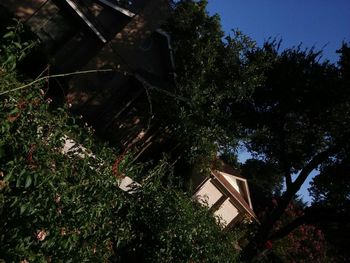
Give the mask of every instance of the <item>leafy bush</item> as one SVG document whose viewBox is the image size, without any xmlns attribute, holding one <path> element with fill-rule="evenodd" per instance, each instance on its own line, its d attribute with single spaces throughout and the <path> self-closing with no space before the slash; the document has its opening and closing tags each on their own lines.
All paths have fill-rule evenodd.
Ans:
<svg viewBox="0 0 350 263">
<path fill-rule="evenodd" d="M 235 257 L 233 246 L 234 240 L 230 234 L 222 231 L 208 211 L 198 205 L 188 196 L 176 190 L 167 188 L 161 184 L 161 177 L 169 172 L 162 163 L 149 173 L 142 187 L 132 195 L 122 192 L 117 186 L 117 181 L 112 172 L 112 166 L 116 155 L 109 148 L 94 144 L 87 131 L 81 131 L 76 122 L 62 108 L 49 113 L 48 102 L 36 91 L 28 91 L 2 98 L 0 104 L 1 110 L 1 155 L 0 159 L 1 181 L 1 244 L 0 253 L 5 260 L 54 261 L 70 262 L 93 261 L 104 261 L 114 254 L 116 259 L 123 261 L 136 256 L 140 262 L 187 262 L 191 260 L 195 262 L 232 262 Z M 63 155 L 60 150 L 63 144 L 62 139 L 64 135 L 68 135 L 95 151 L 98 160 L 91 157 L 79 158 L 74 155 Z"/>
<path fill-rule="evenodd" d="M 323 232 L 314 225 L 310 224 L 302 224 L 284 236 L 278 239 L 274 239 L 267 241 L 264 247 L 264 251 L 257 257 L 261 262 L 269 262 L 273 261 L 282 262 L 317 262 L 321 263 L 326 262 L 336 262 L 333 255 L 329 254 L 327 249 L 328 244 Z M 274 231 L 283 228 L 283 226 L 304 215 L 302 207 L 303 204 L 299 201 L 294 202 L 289 204 L 285 212 L 285 215 L 274 225 Z M 268 209 L 267 209 L 260 214 L 262 218 L 266 216 Z M 272 202 L 272 206 L 277 206 L 277 201 L 273 197 Z"/>
<path fill-rule="evenodd" d="M 15 73 L 14 71 L 17 66 L 18 62 L 21 62 L 34 48 L 39 43 L 28 30 L 25 29 L 23 24 L 18 21 L 14 19 L 9 22 L 8 19 L 6 21 L 2 21 L 2 25 L 0 27 L 0 33 L 2 38 L 0 45 L 0 50 L 1 64 L 2 70 L 5 70 L 9 73 Z"/>
<path fill-rule="evenodd" d="M 117 220 L 121 217 L 115 217 L 121 206 L 123 199 L 117 189 L 117 182 L 111 172 L 110 165 L 101 165 L 93 158 L 78 158 L 74 156 L 64 155 L 60 152 L 63 145 L 62 138 L 67 135 L 78 140 L 88 147 L 96 148 L 88 134 L 81 132 L 74 119 L 69 117 L 63 108 L 50 113 L 48 110 L 50 99 L 45 100 L 38 90 L 23 92 L 1 98 L 0 105 L 1 111 L 0 168 L 2 176 L 2 183 L 1 196 L 2 201 L 1 226 L 1 255 L 8 260 L 20 260 L 22 256 L 29 260 L 41 261 L 50 258 L 55 261 L 79 261 L 85 258 L 98 260 L 108 257 L 111 253 L 111 242 L 117 232 L 119 237 L 126 233 L 123 227 L 126 223 Z M 98 156 L 107 164 L 112 163 L 113 154 L 110 149 L 100 147 Z"/>
<path fill-rule="evenodd" d="M 235 262 L 237 257 L 234 248 L 235 239 L 232 233 L 222 231 L 216 220 L 207 209 L 203 208 L 187 195 L 175 189 L 165 188 L 161 183 L 161 177 L 168 173 L 167 163 L 162 163 L 150 172 L 151 180 L 147 181 L 143 184 L 142 190 L 135 193 L 136 202 L 132 201 L 129 203 L 130 209 L 126 219 L 133 226 L 133 230 L 137 233 L 132 241 L 135 245 L 134 250 L 138 256 L 137 258 L 131 257 L 138 262 L 142 262 L 142 258 L 147 262 Z M 129 254 L 134 253 L 128 247 Z"/>
<path fill-rule="evenodd" d="M 27 88 L 0 95 L 0 259 L 9 262 L 104 262 L 108 261 L 121 262 L 194 262 L 234 262 L 236 257 L 233 245 L 235 240 L 231 234 L 222 231 L 208 210 L 201 207 L 185 194 L 162 184 L 162 178 L 172 171 L 164 161 L 144 176 L 143 188 L 137 188 L 133 194 L 122 192 L 118 187 L 118 181 L 113 172 L 113 165 L 117 157 L 116 151 L 103 144 L 94 141 L 92 129 L 83 126 L 80 119 L 71 117 L 65 108 L 50 108 L 50 99 L 45 97 L 45 93 L 41 88 L 42 82 Z M 22 86 L 16 77 L 15 67 L 22 56 L 14 55 L 10 61 L 8 57 L 17 52 L 12 50 L 13 41 L 5 42 L 0 43 L 1 61 L 0 72 L 1 76 L 0 91 L 4 91 Z M 65 135 L 92 150 L 95 156 L 87 155 L 82 159 L 73 153 L 63 154 L 62 150 Z M 135 173 L 135 166 L 123 162 L 124 174 Z"/>
</svg>

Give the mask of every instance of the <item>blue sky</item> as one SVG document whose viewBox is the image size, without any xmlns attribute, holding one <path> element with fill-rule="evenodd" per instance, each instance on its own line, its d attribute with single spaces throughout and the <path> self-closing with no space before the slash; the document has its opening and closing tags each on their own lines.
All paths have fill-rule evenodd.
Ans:
<svg viewBox="0 0 350 263">
<path fill-rule="evenodd" d="M 260 45 L 270 37 L 277 37 L 283 39 L 283 47 L 289 47 L 300 44 L 302 42 L 305 47 L 315 46 L 320 49 L 325 45 L 327 45 L 324 49 L 324 57 L 334 62 L 338 59 L 335 50 L 339 48 L 342 41 L 350 41 L 350 0 L 237 0 L 209 0 L 208 9 L 210 14 L 218 13 L 220 15 L 224 31 L 228 34 L 233 28 L 238 28 L 253 39 Z"/>
<path fill-rule="evenodd" d="M 309 48 L 313 46 L 317 49 L 323 48 L 323 58 L 328 59 L 332 62 L 337 62 L 338 56 L 335 51 L 340 47 L 342 41 L 350 42 L 350 0 L 209 0 L 208 10 L 211 15 L 217 13 L 220 15 L 223 29 L 227 35 L 234 29 L 238 29 L 255 40 L 259 46 L 266 40 L 271 37 L 282 38 L 282 48 L 296 46 L 303 42 L 303 47 Z M 310 201 L 307 189 L 312 178 L 310 176 L 299 192 L 305 201 Z M 240 155 L 240 160 L 244 161 L 249 155 L 243 151 Z"/>
</svg>

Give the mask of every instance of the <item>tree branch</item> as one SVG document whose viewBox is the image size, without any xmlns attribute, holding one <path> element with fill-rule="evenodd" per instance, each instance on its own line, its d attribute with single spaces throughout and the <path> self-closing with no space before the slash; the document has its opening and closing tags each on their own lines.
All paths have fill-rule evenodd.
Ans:
<svg viewBox="0 0 350 263">
<path fill-rule="evenodd" d="M 288 224 L 271 235 L 270 234 L 269 240 L 274 241 L 282 238 L 286 236 L 291 232 L 301 225 L 307 223 L 307 216 L 305 215 L 302 216 L 297 218 Z"/>
<path fill-rule="evenodd" d="M 311 172 L 319 166 L 319 165 L 333 154 L 340 150 L 338 146 L 333 146 L 322 152 L 313 157 L 311 161 L 308 163 L 306 165 L 302 170 L 292 185 L 292 190 L 295 194 L 300 188 Z"/>
<path fill-rule="evenodd" d="M 112 69 L 100 69 L 98 70 L 91 70 L 79 71 L 67 73 L 58 74 L 54 75 L 50 75 L 42 77 L 40 77 L 29 83 L 13 89 L 7 90 L 0 92 L 0 96 L 8 93 L 23 89 L 31 86 L 41 81 L 47 80 L 53 78 L 57 78 L 75 75 L 79 75 L 86 74 L 104 72 L 109 72 L 118 71 L 120 70 Z M 128 73 L 124 72 L 122 72 L 126 74 Z"/>
<path fill-rule="evenodd" d="M 340 213 L 333 210 L 335 209 L 316 208 L 312 208 L 307 209 L 304 215 L 297 218 L 280 229 L 271 235 L 270 234 L 269 240 L 274 241 L 284 237 L 301 225 L 306 224 L 311 224 L 324 222 L 329 223 L 337 222 L 340 223 L 345 223 L 349 222 L 350 218 L 349 212 L 342 212 Z"/>
<path fill-rule="evenodd" d="M 290 186 L 287 190 L 282 196 L 279 202 L 277 207 L 268 215 L 262 223 L 258 231 L 255 236 L 242 251 L 242 258 L 248 261 L 252 258 L 252 256 L 263 244 L 269 237 L 274 225 L 280 218 L 284 212 L 290 202 L 294 196 L 311 172 L 315 169 L 324 161 L 339 150 L 339 147 L 333 146 L 322 152 L 316 155 L 312 159 L 302 170 L 297 178 Z"/>
<path fill-rule="evenodd" d="M 288 161 L 287 153 L 286 136 L 284 128 L 285 121 L 283 116 L 283 121 L 281 121 L 280 134 L 280 150 L 281 162 L 283 167 L 283 171 L 286 182 L 286 186 L 287 190 L 292 184 L 292 179 L 290 171 L 290 165 Z"/>
<path fill-rule="evenodd" d="M 285 169 L 284 174 L 286 181 L 286 189 L 289 189 L 290 188 L 292 184 L 292 180 L 291 176 L 290 171 L 286 171 Z"/>
</svg>

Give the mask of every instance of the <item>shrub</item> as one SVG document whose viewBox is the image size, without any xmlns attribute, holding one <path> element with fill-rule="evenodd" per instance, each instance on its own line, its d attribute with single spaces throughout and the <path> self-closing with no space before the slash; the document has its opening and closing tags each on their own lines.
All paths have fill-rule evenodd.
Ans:
<svg viewBox="0 0 350 263">
<path fill-rule="evenodd" d="M 136 189 L 132 195 L 118 189 L 118 180 L 113 172 L 113 165 L 117 157 L 116 151 L 94 140 L 92 128 L 83 125 L 82 120 L 70 116 L 66 108 L 50 108 L 51 99 L 45 97 L 45 92 L 41 89 L 44 83 L 38 83 L 27 88 L 0 95 L 0 259 L 9 262 L 104 262 L 108 261 L 121 262 L 194 262 L 235 262 L 236 254 L 233 248 L 234 238 L 230 233 L 223 232 L 209 212 L 195 203 L 185 193 L 162 184 L 162 177 L 172 172 L 165 160 L 144 176 L 143 187 Z M 7 59 L 13 52 L 9 46 L 14 45 L 14 41 L 0 42 L 1 62 L 0 72 L 1 76 L 0 92 L 23 86 L 17 79 L 16 66 L 21 57 L 16 55 L 11 60 Z M 92 150 L 93 154 L 81 158 L 72 153 L 63 154 L 62 150 L 65 135 Z M 135 165 L 124 163 L 122 165 L 125 175 L 135 174 Z"/>
</svg>

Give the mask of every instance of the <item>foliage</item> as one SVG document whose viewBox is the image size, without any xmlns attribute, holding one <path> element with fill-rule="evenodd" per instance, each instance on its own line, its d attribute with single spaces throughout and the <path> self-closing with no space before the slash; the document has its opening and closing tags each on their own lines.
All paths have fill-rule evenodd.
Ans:
<svg viewBox="0 0 350 263">
<path fill-rule="evenodd" d="M 332 259 L 327 254 L 327 244 L 324 235 L 321 230 L 312 225 L 307 225 L 303 224 L 281 239 L 273 243 L 272 248 L 272 253 L 273 253 L 284 262 L 332 262 Z M 292 202 L 287 208 L 283 216 L 276 225 L 276 229 L 280 228 L 287 224 L 296 218 L 303 215 L 303 210 L 299 206 L 299 205 Z"/>
<path fill-rule="evenodd" d="M 237 144 L 237 124 L 229 109 L 232 102 L 240 100 L 250 95 L 253 89 L 261 80 L 259 67 L 264 67 L 261 63 L 258 68 L 257 63 L 249 61 L 247 55 L 254 49 L 255 43 L 239 31 L 234 31 L 232 35 L 225 38 L 220 23 L 219 15 L 210 16 L 206 10 L 207 1 L 195 1 L 185 0 L 176 2 L 174 13 L 171 18 L 166 29 L 171 33 L 175 56 L 176 66 L 176 93 L 187 101 L 179 100 L 175 112 L 180 114 L 174 117 L 172 124 L 176 134 L 182 144 L 186 146 L 184 151 L 187 158 L 194 160 L 203 159 L 203 163 L 210 163 L 210 157 L 215 156 L 218 148 L 234 148 Z"/>
<path fill-rule="evenodd" d="M 283 175 L 281 171 L 272 163 L 262 161 L 264 160 L 252 159 L 248 159 L 245 163 L 241 165 L 241 174 L 248 180 L 251 197 L 255 212 L 260 213 L 264 209 L 271 204 L 271 199 L 274 197 L 280 196 L 282 189 L 283 179 Z"/>
<path fill-rule="evenodd" d="M 270 239 L 265 242 L 261 250 L 253 262 L 334 262 L 334 258 L 328 254 L 328 243 L 325 238 L 324 233 L 320 229 L 313 225 L 307 224 L 303 224 L 294 228 L 289 232 L 281 237 L 276 238 L 275 236 L 270 237 Z M 295 220 L 305 215 L 305 205 L 299 200 L 290 202 L 283 215 L 275 224 L 273 229 L 276 233 Z M 270 207 L 266 207 L 258 216 L 262 219 L 269 214 Z M 271 204 L 272 208 L 277 206 L 277 200 L 272 197 Z"/>
<path fill-rule="evenodd" d="M 341 210 L 350 205 L 350 185 L 349 174 L 350 164 L 349 160 L 338 160 L 333 163 L 322 168 L 319 176 L 316 176 L 311 183 L 310 192 L 313 199 L 313 203 L 319 205 L 330 208 Z"/>
<path fill-rule="evenodd" d="M 30 37 L 30 33 L 24 29 L 24 25 L 16 20 L 12 20 L 11 24 L 8 21 L 3 24 L 0 29 L 0 33 L 2 36 L 0 51 L 1 62 L 2 66 L 2 70 L 6 70 L 10 73 L 14 73 L 14 70 L 19 62 L 23 61 L 25 57 L 29 54 L 38 43 L 39 42 L 34 40 Z M 4 28 L 4 24 L 7 25 Z M 26 39 L 26 41 L 22 40 Z"/>
<path fill-rule="evenodd" d="M 316 176 L 311 184 L 310 191 L 314 204 L 335 208 L 340 210 L 349 205 L 350 197 L 349 171 L 350 165 L 350 161 L 349 156 L 344 152 L 343 154 L 339 155 L 337 159 L 331 160 L 319 168 L 319 176 Z M 334 122 L 338 125 L 333 127 L 338 129 L 339 122 L 343 122 L 342 130 L 336 131 L 342 134 L 342 136 L 346 135 L 348 131 L 348 127 L 344 125 L 348 123 L 350 116 L 350 97 L 349 92 L 347 93 L 343 92 L 340 100 L 343 102 L 335 108 L 339 108 L 335 111 Z M 339 52 L 341 56 L 339 62 L 341 85 L 341 89 L 345 91 L 349 90 L 350 76 L 350 48 L 345 42 Z"/>
<path fill-rule="evenodd" d="M 131 255 L 139 255 L 144 262 L 166 262 L 196 260 L 206 262 L 234 262 L 233 238 L 221 230 L 214 219 L 207 210 L 198 206 L 186 195 L 174 190 L 163 188 L 158 179 L 145 182 L 144 187 L 132 196 L 121 193 L 117 186 L 117 181 L 111 171 L 114 155 L 107 147 L 97 147 L 87 135 L 83 141 L 78 128 L 62 109 L 47 115 L 48 103 L 29 92 L 26 97 L 22 93 L 18 99 L 12 96 L 1 103 L 2 134 L 1 147 L 2 151 L 1 160 L 1 212 L 1 256 L 7 260 L 16 260 L 43 261 L 47 260 L 67 262 L 90 260 L 99 262 L 111 256 L 114 250 L 121 251 L 122 262 Z M 61 153 L 62 137 L 68 134 L 74 138 L 77 133 L 80 142 L 97 152 L 98 160 L 103 160 L 104 166 L 92 158 L 78 158 L 74 156 L 66 156 Z M 150 176 L 160 176 L 167 172 L 162 170 L 151 171 Z"/>
<path fill-rule="evenodd" d="M 338 97 L 339 90 L 337 69 L 326 61 L 322 63 L 318 62 L 319 53 L 312 50 L 289 49 L 284 51 L 279 55 L 274 43 L 265 46 L 262 52 L 267 52 L 271 58 L 271 67 L 266 73 L 266 83 L 255 90 L 252 101 L 245 105 L 247 112 L 242 112 L 242 120 L 250 139 L 247 145 L 249 149 L 280 165 L 282 170 L 290 169 L 289 173 L 297 173 L 313 155 L 325 146 L 326 140 L 325 135 L 330 127 L 326 121 L 332 108 Z"/>
<path fill-rule="evenodd" d="M 117 231 L 126 224 L 113 217 L 120 208 L 121 200 L 116 189 L 117 183 L 108 166 L 99 167 L 97 161 L 90 158 L 81 159 L 63 155 L 60 150 L 62 146 L 62 139 L 65 134 L 74 138 L 81 133 L 75 123 L 62 108 L 52 114 L 48 112 L 48 102 L 36 91 L 16 94 L 5 98 L 1 97 L 1 148 L 2 152 L 0 166 L 3 177 L 1 182 L 5 185 L 1 190 L 1 195 L 3 200 L 1 218 L 1 254 L 5 260 L 18 261 L 25 258 L 31 261 L 45 261 L 49 258 L 55 261 L 80 261 L 83 257 L 98 260 L 108 257 L 111 253 L 110 244 L 114 234 L 123 235 L 125 231 Z M 101 149 L 99 156 L 109 164 L 113 155 L 108 149 Z M 88 147 L 95 148 L 88 136 L 80 135 L 80 141 Z"/>
<path fill-rule="evenodd" d="M 211 262 L 235 262 L 236 254 L 233 248 L 234 238 L 230 233 L 223 232 L 207 209 L 199 206 L 188 196 L 175 189 L 162 184 L 162 178 L 171 172 L 166 163 L 162 163 L 144 176 L 143 187 L 134 190 L 134 194 L 128 194 L 118 189 L 118 180 L 113 173 L 113 165 L 117 158 L 116 151 L 93 139 L 93 130 L 85 126 L 80 119 L 71 117 L 66 108 L 54 108 L 50 105 L 51 99 L 46 96 L 41 83 L 24 90 L 11 92 L 0 97 L 0 251 L 1 259 L 9 262 L 25 260 L 31 262 L 104 262 L 109 260 L 117 262 L 125 262 L 137 256 L 140 262 L 188 262 L 192 261 Z M 17 66 L 8 65 L 11 47 L 1 42 L 1 92 L 21 85 L 12 69 Z M 65 135 L 92 151 L 93 155 L 81 153 L 86 157 L 78 157 L 75 153 L 62 154 Z M 124 162 L 120 167 L 127 176 L 136 173 L 135 167 Z M 14 56 L 13 65 L 18 65 L 19 56 Z"/>
<path fill-rule="evenodd" d="M 237 255 L 234 251 L 233 245 L 235 240 L 233 235 L 222 230 L 211 215 L 211 212 L 203 208 L 198 204 L 194 205 L 194 201 L 187 195 L 177 190 L 166 188 L 160 183 L 161 179 L 155 180 L 155 178 L 168 173 L 168 165 L 163 163 L 151 172 L 150 175 L 153 179 L 145 181 L 143 185 L 142 190 L 135 193 L 135 198 L 138 202 L 129 202 L 130 211 L 137 211 L 137 213 L 130 213 L 126 216 L 126 220 L 133 226 L 133 238 L 130 243 L 139 245 L 126 247 L 122 252 L 128 255 L 128 259 L 137 262 L 144 260 L 147 262 L 236 262 Z M 159 194 L 160 191 L 166 194 Z"/>
<path fill-rule="evenodd" d="M 350 166 L 348 160 L 341 160 L 323 168 L 318 176 L 315 177 L 311 183 L 310 189 L 310 193 L 313 198 L 312 204 L 319 209 L 323 209 L 337 219 L 318 223 L 318 225 L 323 231 L 330 245 L 329 250 L 335 255 L 337 255 L 338 262 L 346 262 L 350 260 L 350 255 L 347 244 L 349 237 L 350 225 L 349 221 L 350 215 L 350 183 L 349 172 Z"/>
<path fill-rule="evenodd" d="M 346 48 L 341 50 L 343 56 L 339 67 L 326 61 L 320 62 L 319 57 L 320 53 L 313 50 L 303 50 L 299 47 L 289 49 L 279 52 L 277 43 L 271 42 L 251 55 L 253 60 L 256 55 L 258 60 L 263 57 L 269 61 L 270 67 L 265 71 L 266 80 L 264 84 L 256 88 L 250 100 L 245 100 L 236 107 L 236 113 L 239 114 L 244 132 L 247 138 L 246 147 L 265 161 L 278 168 L 282 173 L 286 183 L 286 189 L 278 199 L 278 205 L 269 212 L 251 243 L 244 252 L 246 256 L 254 254 L 253 249 L 263 245 L 273 233 L 273 226 L 279 220 L 301 186 L 313 170 L 320 169 L 321 174 L 334 165 L 338 167 L 340 163 L 348 162 L 350 121 L 350 109 L 349 105 L 350 89 L 346 84 L 347 78 L 345 65 L 349 62 L 344 61 Z M 328 215 L 325 211 L 322 216 L 311 216 L 314 210 L 309 209 L 307 220 L 319 220 Z"/>
</svg>

